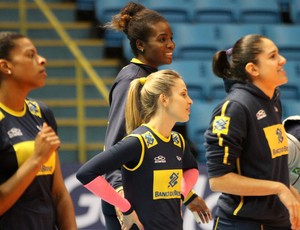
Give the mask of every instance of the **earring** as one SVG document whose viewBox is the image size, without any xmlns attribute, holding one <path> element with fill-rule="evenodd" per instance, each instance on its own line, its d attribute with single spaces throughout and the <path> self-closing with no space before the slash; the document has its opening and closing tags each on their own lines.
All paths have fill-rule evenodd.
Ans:
<svg viewBox="0 0 300 230">
<path fill-rule="evenodd" d="M 143 54 L 144 49 L 142 48 L 140 50 Z"/>
<path fill-rule="evenodd" d="M 10 75 L 11 74 L 11 70 L 8 70 L 8 74 Z"/>
</svg>

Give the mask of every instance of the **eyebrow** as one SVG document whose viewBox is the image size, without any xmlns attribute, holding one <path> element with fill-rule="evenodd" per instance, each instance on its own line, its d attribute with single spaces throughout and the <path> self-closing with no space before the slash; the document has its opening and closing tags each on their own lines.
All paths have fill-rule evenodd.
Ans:
<svg viewBox="0 0 300 230">
<path fill-rule="evenodd" d="M 159 33 L 157 37 L 164 36 L 168 36 L 168 34 L 164 32 L 160 33 Z"/>
<path fill-rule="evenodd" d="M 278 53 L 278 50 L 275 49 L 267 53 L 267 55 L 271 55 L 275 53 Z"/>
</svg>

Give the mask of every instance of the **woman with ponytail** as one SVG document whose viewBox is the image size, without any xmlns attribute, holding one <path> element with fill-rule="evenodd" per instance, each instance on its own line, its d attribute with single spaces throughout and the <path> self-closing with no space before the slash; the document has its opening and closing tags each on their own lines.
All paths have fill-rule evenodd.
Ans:
<svg viewBox="0 0 300 230">
<path fill-rule="evenodd" d="M 188 94 L 186 86 L 179 74 L 170 70 L 162 70 L 151 74 L 146 79 L 145 77 L 136 79 L 131 82 L 126 105 L 126 129 L 128 134 L 125 138 L 96 156 L 83 165 L 77 173 L 77 177 L 84 186 L 96 195 L 110 204 L 115 206 L 123 213 L 122 230 L 133 229 L 162 230 L 183 230 L 183 223 L 181 209 L 181 204 L 195 184 L 199 174 L 196 161 L 182 135 L 172 130 L 176 122 L 185 122 L 189 120 L 190 108 L 192 101 Z M 121 167 L 124 192 L 124 197 L 113 188 L 103 176 L 104 174 Z M 208 221 L 211 215 L 206 205 L 201 217 Z M 135 224 L 135 228 L 130 228 Z M 188 200 L 192 201 L 193 197 Z"/>
</svg>

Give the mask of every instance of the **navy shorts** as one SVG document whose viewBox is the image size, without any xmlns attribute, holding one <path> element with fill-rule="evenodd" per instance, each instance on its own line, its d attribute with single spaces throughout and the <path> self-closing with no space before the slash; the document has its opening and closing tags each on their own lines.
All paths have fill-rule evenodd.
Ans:
<svg viewBox="0 0 300 230">
<path fill-rule="evenodd" d="M 231 220 L 223 218 L 217 217 L 215 217 L 214 221 L 214 225 L 213 230 L 291 230 L 291 226 L 282 227 L 274 226 L 270 226 L 255 222 L 251 221 L 237 220 Z"/>
</svg>

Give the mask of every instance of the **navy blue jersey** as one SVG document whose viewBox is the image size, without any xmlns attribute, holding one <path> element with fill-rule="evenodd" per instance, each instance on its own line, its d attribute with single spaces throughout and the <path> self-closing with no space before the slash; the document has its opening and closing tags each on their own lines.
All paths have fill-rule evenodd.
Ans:
<svg viewBox="0 0 300 230">
<path fill-rule="evenodd" d="M 223 102 L 214 110 L 210 126 L 205 134 L 206 141 L 208 174 L 210 178 L 224 175 L 228 173 L 233 172 L 247 177 L 266 180 L 277 181 L 289 186 L 288 155 L 288 145 L 285 130 L 281 122 L 282 111 L 278 90 L 272 99 L 268 98 L 262 91 L 250 83 L 246 84 L 237 83 L 233 85 L 229 94 Z M 289 215 L 287 210 L 276 195 L 264 196 L 239 196 L 222 193 L 218 201 L 218 208 L 217 215 L 224 218 L 256 220 L 263 224 L 274 226 L 289 226 Z"/>
<path fill-rule="evenodd" d="M 43 103 L 28 99 L 22 112 L 16 112 L 11 110 L 0 103 L 0 184 L 8 180 L 29 157 L 33 154 L 34 148 L 34 141 L 37 134 L 41 129 L 43 122 L 47 122 L 56 131 L 56 125 L 54 117 L 51 111 Z M 0 230 L 52 230 L 56 229 L 55 224 L 55 208 L 53 204 L 51 193 L 52 189 L 53 176 L 55 168 L 55 154 L 54 152 L 47 162 L 43 164 L 33 181 L 13 206 L 0 217 Z"/>
<path fill-rule="evenodd" d="M 142 125 L 121 141 L 92 159 L 85 164 L 84 169 L 80 172 L 79 179 L 83 184 L 87 184 L 93 180 L 98 176 L 122 166 L 122 176 L 125 196 L 129 201 L 136 212 L 141 222 L 147 230 L 183 230 L 181 211 L 181 184 L 183 173 L 187 169 L 197 168 L 197 163 L 188 146 L 181 135 L 176 132 L 172 132 L 169 138 L 164 137 L 148 126 Z"/>
<path fill-rule="evenodd" d="M 117 77 L 110 91 L 109 98 L 110 108 L 108 118 L 108 124 L 105 136 L 105 148 L 109 148 L 126 136 L 125 115 L 125 110 L 127 95 L 130 84 L 132 80 L 143 77 L 146 77 L 150 74 L 157 71 L 157 69 L 146 65 L 142 63 L 137 59 L 133 58 L 130 64 L 122 68 Z M 120 168 L 115 170 L 106 173 L 106 178 L 114 188 L 118 188 L 122 186 L 122 181 Z M 114 207 L 110 205 L 105 202 L 102 202 L 102 208 L 104 213 L 108 214 L 115 215 L 115 211 Z"/>
<path fill-rule="evenodd" d="M 115 144 L 126 136 L 125 119 L 125 109 L 128 91 L 132 80 L 143 77 L 147 77 L 150 74 L 157 71 L 157 69 L 146 65 L 141 63 L 138 59 L 132 59 L 131 63 L 124 67 L 122 69 L 119 73 L 110 91 L 109 97 L 110 109 L 108 117 L 108 125 L 105 138 L 105 148 L 108 148 Z"/>
</svg>

